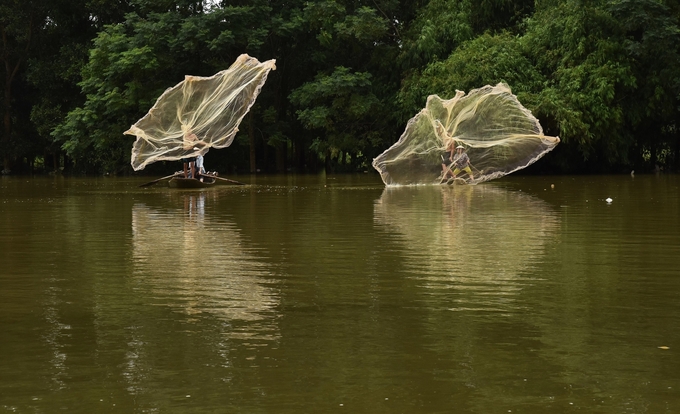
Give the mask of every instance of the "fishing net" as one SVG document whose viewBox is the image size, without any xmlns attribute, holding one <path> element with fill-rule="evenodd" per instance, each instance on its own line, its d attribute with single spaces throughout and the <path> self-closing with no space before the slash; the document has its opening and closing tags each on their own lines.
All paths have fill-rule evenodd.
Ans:
<svg viewBox="0 0 680 414">
<path fill-rule="evenodd" d="M 229 68 L 210 77 L 186 76 L 184 81 L 173 87 L 166 90 L 148 113 L 124 133 L 137 136 L 132 149 L 131 163 L 134 170 L 140 170 L 150 163 L 162 160 L 177 160 L 204 154 L 211 148 L 224 148 L 231 144 L 238 130 L 238 125 L 253 104 L 267 78 L 269 71 L 275 69 L 275 60 L 261 62 L 243 53 Z"/>
<path fill-rule="evenodd" d="M 545 136 L 538 120 L 518 100 L 507 85 L 500 83 L 493 87 L 488 85 L 471 91 L 468 95 L 459 90 L 451 100 L 443 100 L 436 95 L 429 96 L 425 108 L 409 121 L 405 130 L 398 142 L 374 159 L 373 166 L 379 171 L 385 185 L 432 184 L 453 181 L 453 172 L 467 183 L 474 184 L 501 177 L 526 167 L 535 162 L 559 143 L 559 138 Z M 469 163 L 460 163 L 458 172 L 454 163 L 459 152 L 455 148 L 459 146 L 465 148 L 460 151 L 468 155 Z M 467 173 L 463 167 L 470 168 Z"/>
</svg>

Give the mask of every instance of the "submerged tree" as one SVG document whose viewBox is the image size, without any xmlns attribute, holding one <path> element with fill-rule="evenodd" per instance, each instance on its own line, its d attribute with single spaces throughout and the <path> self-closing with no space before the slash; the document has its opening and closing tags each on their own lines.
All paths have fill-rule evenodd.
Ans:
<svg viewBox="0 0 680 414">
<path fill-rule="evenodd" d="M 4 167 L 65 151 L 80 172 L 127 172 L 131 141 L 120 134 L 138 119 L 163 91 L 189 75 L 208 76 L 228 67 L 243 52 L 262 60 L 277 59 L 277 69 L 243 123 L 231 151 L 220 154 L 222 163 L 245 170 L 325 167 L 349 171 L 366 169 L 372 158 L 391 145 L 403 131 L 407 120 L 424 105 L 429 94 L 452 98 L 457 90 L 469 90 L 505 81 L 541 122 L 547 134 L 561 136 L 563 144 L 546 159 L 566 171 L 612 170 L 635 165 L 650 168 L 680 163 L 680 74 L 679 4 L 674 0 L 553 0 L 537 2 L 529 0 L 416 0 L 339 0 L 274 2 L 267 0 L 218 1 L 196 0 L 2 0 L 0 7 L 3 128 L 0 132 L 0 152 Z"/>
<path fill-rule="evenodd" d="M 297 110 L 296 116 L 306 130 L 310 149 L 324 161 L 328 169 L 337 166 L 351 170 L 368 168 L 372 158 L 380 152 L 380 148 L 389 144 L 398 131 L 394 127 L 395 111 L 394 94 L 398 88 L 400 76 L 394 65 L 397 56 L 403 22 L 399 16 L 408 15 L 408 9 L 400 10 L 397 2 L 364 2 L 324 1 L 305 5 L 304 16 L 307 27 L 316 35 L 311 44 L 313 53 L 307 58 L 313 70 L 310 74 L 314 79 L 308 79 L 291 93 L 290 100 Z"/>
<path fill-rule="evenodd" d="M 619 24 L 620 35 L 626 55 L 625 62 L 636 82 L 623 91 L 624 98 L 622 103 L 625 115 L 625 126 L 628 131 L 630 150 L 634 162 L 653 168 L 657 165 L 680 166 L 680 137 L 678 129 L 680 118 L 679 102 L 680 98 L 680 27 L 677 13 L 674 17 L 671 7 L 659 2 L 646 0 L 628 1 L 612 3 L 609 8 L 612 14 Z"/>
<path fill-rule="evenodd" d="M 0 59 L 4 76 L 2 92 L 2 114 L 3 124 L 0 145 L 0 152 L 2 156 L 3 170 L 9 172 L 12 160 L 20 154 L 16 149 L 19 145 L 17 137 L 13 134 L 13 118 L 15 118 L 15 110 L 14 105 L 16 98 L 14 91 L 20 75 L 20 71 L 28 58 L 38 30 L 45 23 L 46 17 L 44 5 L 39 1 L 22 1 L 14 0 L 0 2 L 0 33 L 2 42 L 0 46 Z"/>
<path fill-rule="evenodd" d="M 251 29 L 253 23 L 260 21 L 267 10 L 266 6 L 211 8 L 197 7 L 197 2 L 182 2 L 161 10 L 157 4 L 143 3 L 139 11 L 127 14 L 125 22 L 106 26 L 96 38 L 80 85 L 87 98 L 83 106 L 71 111 L 64 122 L 56 128 L 53 134 L 62 143 L 68 154 L 76 159 L 86 171 L 95 171 L 102 166 L 105 171 L 116 171 L 127 168 L 132 140 L 121 138 L 122 132 L 143 115 L 163 91 L 183 79 L 185 74 L 208 75 L 229 66 L 238 54 L 233 51 L 258 49 L 265 40 L 266 32 Z"/>
<path fill-rule="evenodd" d="M 631 164 L 645 157 L 651 163 L 657 161 L 660 151 L 673 152 L 680 93 L 677 18 L 669 8 L 657 2 L 624 1 L 613 3 L 602 1 L 575 2 L 559 0 L 541 3 L 533 15 L 527 19 L 519 36 L 508 32 L 496 35 L 486 34 L 465 42 L 442 61 L 433 62 L 407 79 L 400 95 L 404 112 L 409 112 L 428 94 L 449 92 L 503 81 L 508 83 L 526 105 L 542 121 L 547 133 L 561 136 L 564 144 L 553 158 L 564 170 L 605 170 Z"/>
</svg>

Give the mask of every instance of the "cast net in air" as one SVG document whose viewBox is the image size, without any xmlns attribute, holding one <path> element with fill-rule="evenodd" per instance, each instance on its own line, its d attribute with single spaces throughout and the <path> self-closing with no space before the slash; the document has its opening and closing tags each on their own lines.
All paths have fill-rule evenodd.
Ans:
<svg viewBox="0 0 680 414">
<path fill-rule="evenodd" d="M 162 160 L 176 160 L 205 154 L 209 148 L 224 148 L 231 144 L 238 130 L 238 125 L 254 103 L 270 71 L 275 69 L 275 60 L 260 62 L 244 53 L 227 69 L 209 77 L 186 76 L 184 81 L 173 87 L 166 90 L 148 113 L 124 133 L 137 136 L 132 150 L 131 163 L 134 170 L 140 170 L 150 163 Z"/>
<path fill-rule="evenodd" d="M 374 159 L 373 166 L 379 171 L 385 185 L 436 184 L 454 181 L 453 174 L 467 183 L 474 184 L 501 177 L 526 167 L 536 161 L 556 146 L 560 141 L 558 137 L 545 136 L 538 120 L 518 100 L 506 84 L 500 83 L 493 87 L 488 85 L 471 91 L 468 95 L 459 90 L 451 100 L 443 100 L 436 95 L 429 96 L 425 108 L 409 121 L 400 139 L 391 147 Z M 457 158 L 460 151 L 468 155 L 469 163 Z M 464 147 L 458 152 L 455 147 Z"/>
</svg>

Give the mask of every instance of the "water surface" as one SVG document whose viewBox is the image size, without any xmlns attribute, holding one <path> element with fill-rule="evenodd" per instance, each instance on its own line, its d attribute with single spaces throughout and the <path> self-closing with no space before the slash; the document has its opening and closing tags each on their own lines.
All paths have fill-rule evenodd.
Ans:
<svg viewBox="0 0 680 414">
<path fill-rule="evenodd" d="M 177 191 L 160 186 L 138 188 L 145 178 L 49 178 L 1 177 L 0 182 L 0 412 L 146 412 L 208 413 L 229 412 L 502 413 L 588 412 L 611 413 L 680 413 L 680 176 L 534 177 L 513 176 L 476 186 L 385 188 L 376 175 L 248 177 L 249 186 Z"/>
</svg>

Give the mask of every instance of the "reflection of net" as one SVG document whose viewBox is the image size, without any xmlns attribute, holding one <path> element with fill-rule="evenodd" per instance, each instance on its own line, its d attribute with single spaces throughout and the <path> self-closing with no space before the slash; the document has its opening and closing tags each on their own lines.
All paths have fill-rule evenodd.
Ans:
<svg viewBox="0 0 680 414">
<path fill-rule="evenodd" d="M 440 296 L 429 307 L 443 306 L 451 310 L 476 310 L 510 312 L 517 309 L 516 298 L 525 285 L 527 275 L 533 275 L 538 264 L 543 262 L 547 246 L 551 244 L 559 227 L 559 217 L 549 205 L 538 199 L 520 192 L 509 191 L 492 185 L 447 187 L 417 186 L 402 188 L 387 187 L 374 205 L 375 221 L 389 233 L 404 236 L 400 243 L 403 248 L 392 247 L 394 254 L 400 258 L 403 267 L 422 284 L 418 284 L 432 292 L 445 291 L 446 295 Z"/>
<path fill-rule="evenodd" d="M 268 75 L 269 71 L 275 69 L 275 59 L 261 63 L 256 59 L 243 53 L 228 69 L 209 77 L 186 76 L 184 81 L 164 92 L 151 110 L 124 134 L 136 135 L 137 139 L 132 150 L 131 165 L 136 170 L 140 170 L 150 163 L 162 160 L 178 160 L 182 158 L 205 154 L 209 148 L 224 148 L 231 144 L 242 119 L 253 104 Z"/>
<path fill-rule="evenodd" d="M 275 308 L 279 302 L 277 295 L 266 283 L 269 270 L 266 264 L 244 246 L 238 229 L 232 223 L 212 221 L 205 215 L 207 193 L 189 194 L 180 194 L 179 202 L 184 208 L 182 212 L 172 211 L 167 212 L 136 203 L 132 209 L 132 252 L 133 278 L 138 288 L 143 290 L 148 300 L 152 303 L 168 306 L 188 315 L 210 315 L 229 322 L 233 328 L 227 335 L 233 337 L 271 340 L 278 338 L 278 328 L 275 323 Z"/>
<path fill-rule="evenodd" d="M 554 148 L 559 142 L 559 138 L 545 136 L 537 119 L 520 104 L 507 85 L 500 83 L 494 87 L 488 86 L 473 90 L 466 96 L 464 92 L 458 90 L 455 97 L 449 100 L 443 100 L 434 94 L 429 97 L 425 108 L 409 121 L 405 131 L 398 142 L 374 159 L 373 165 L 380 173 L 385 184 L 426 184 L 439 183 L 442 176 L 442 156 L 448 160 L 449 154 L 447 150 L 459 145 L 464 146 L 470 159 L 474 179 L 473 184 L 501 177 L 528 166 Z"/>
</svg>

